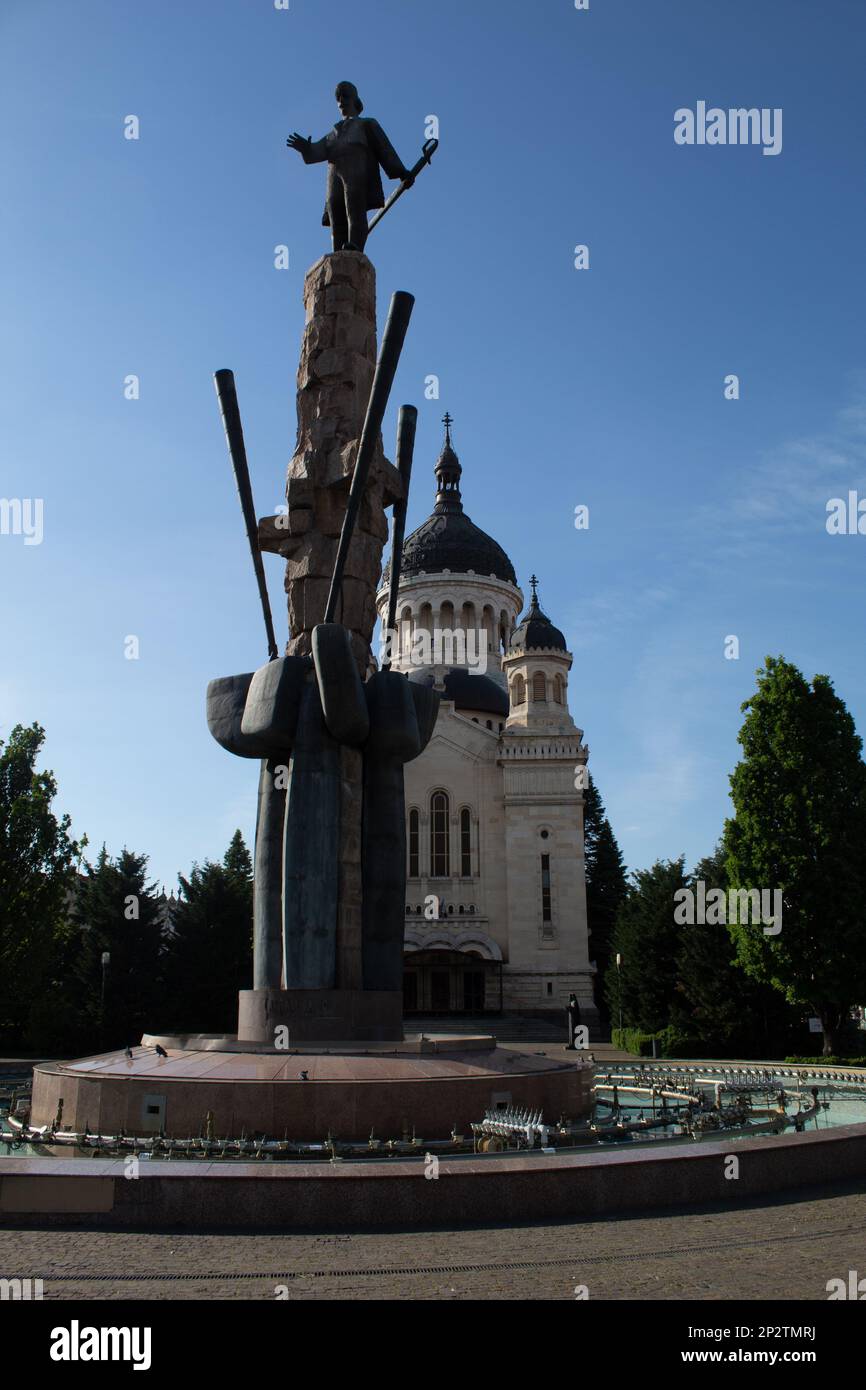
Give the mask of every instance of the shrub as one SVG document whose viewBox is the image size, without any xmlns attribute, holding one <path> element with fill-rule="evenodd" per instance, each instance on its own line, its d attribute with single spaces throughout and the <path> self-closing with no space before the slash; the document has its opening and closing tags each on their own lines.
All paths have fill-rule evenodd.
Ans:
<svg viewBox="0 0 866 1390">
<path fill-rule="evenodd" d="M 655 1034 L 643 1032 L 636 1028 L 614 1028 L 611 1035 L 613 1046 L 637 1056 L 652 1056 L 652 1044 Z"/>
</svg>

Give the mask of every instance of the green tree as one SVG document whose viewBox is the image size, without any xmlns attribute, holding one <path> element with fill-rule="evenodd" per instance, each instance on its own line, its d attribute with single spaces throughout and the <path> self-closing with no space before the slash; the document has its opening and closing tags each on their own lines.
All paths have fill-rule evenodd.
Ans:
<svg viewBox="0 0 866 1390">
<path fill-rule="evenodd" d="M 704 1054 L 772 1057 L 784 1049 L 789 1034 L 797 1019 L 778 991 L 746 974 L 736 961 L 736 948 L 726 924 L 697 923 L 683 927 L 677 961 L 677 1024 L 688 1037 L 700 1040 Z M 726 893 L 729 887 L 724 850 L 720 844 L 712 855 L 699 861 L 690 877 L 690 886 L 696 891 L 699 880 L 704 884 L 706 893 L 718 888 Z"/>
<path fill-rule="evenodd" d="M 189 878 L 180 877 L 180 896 L 174 912 L 167 953 L 167 980 L 166 1001 L 171 1028 L 188 1032 L 232 1032 L 237 1024 L 238 990 L 252 986 L 253 871 L 251 858 L 240 832 L 236 831 L 221 864 L 205 861 L 204 866 L 194 865 Z"/>
<path fill-rule="evenodd" d="M 611 1017 L 618 1027 L 621 1010 L 622 1024 L 650 1032 L 659 1031 L 674 1020 L 677 1009 L 677 960 L 682 929 L 674 922 L 675 892 L 685 886 L 684 859 L 657 861 L 651 868 L 633 873 L 626 898 L 617 915 L 611 946 L 612 962 L 607 971 L 606 990 Z M 621 958 L 620 966 L 615 965 L 617 953 Z"/>
<path fill-rule="evenodd" d="M 64 933 L 67 908 L 75 878 L 75 867 L 86 841 L 77 843 L 70 834 L 71 819 L 65 815 L 58 819 L 51 807 L 58 790 L 52 771 L 36 772 L 36 762 L 44 742 L 45 730 L 36 723 L 28 727 L 15 725 L 6 743 L 0 742 L 0 1034 L 10 1046 L 30 1043 L 30 1018 L 51 976 L 58 938 Z"/>
<path fill-rule="evenodd" d="M 154 1031 L 163 996 L 162 971 L 164 920 L 163 906 L 153 884 L 147 882 L 147 857 L 125 849 L 113 860 L 103 845 L 96 863 L 80 881 L 72 917 L 77 934 L 77 956 L 74 973 L 79 1013 L 93 1047 L 114 1048 L 138 1042 L 143 1032 Z"/>
<path fill-rule="evenodd" d="M 617 914 L 628 893 L 628 882 L 620 850 L 606 814 L 602 799 L 591 774 L 584 795 L 584 839 L 587 919 L 590 941 L 590 955 L 597 967 L 596 984 L 596 1001 L 600 1008 L 604 1006 L 604 985 L 611 958 L 611 943 Z"/>
<path fill-rule="evenodd" d="M 766 935 L 761 925 L 737 924 L 731 928 L 740 963 L 751 977 L 769 983 L 792 1004 L 810 1008 L 822 1021 L 825 1055 L 836 1052 L 851 1005 L 866 998 L 866 928 L 864 924 L 864 890 L 866 886 L 866 772 L 853 719 L 826 676 L 815 676 L 810 685 L 795 666 L 781 658 L 768 657 L 758 676 L 757 692 L 742 706 L 746 716 L 738 738 L 744 754 L 730 778 L 735 816 L 726 822 L 724 842 L 731 886 L 782 891 L 782 925 L 778 935 Z"/>
<path fill-rule="evenodd" d="M 234 879 L 248 891 L 253 879 L 253 865 L 251 855 L 246 845 L 240 829 L 235 832 L 223 858 L 223 867 L 229 877 Z"/>
</svg>

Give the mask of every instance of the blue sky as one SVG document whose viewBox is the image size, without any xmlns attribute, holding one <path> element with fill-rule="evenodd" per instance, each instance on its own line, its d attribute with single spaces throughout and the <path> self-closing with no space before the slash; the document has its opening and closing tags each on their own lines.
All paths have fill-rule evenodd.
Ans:
<svg viewBox="0 0 866 1390">
<path fill-rule="evenodd" d="M 392 401 L 414 401 L 421 410 L 409 526 L 429 513 L 444 409 L 453 413 L 467 512 L 508 550 L 525 591 L 535 569 L 545 610 L 565 631 L 574 656 L 569 704 L 591 747 L 591 766 L 630 867 L 711 851 L 726 814 L 741 708 L 766 653 L 783 653 L 809 676 L 825 671 L 866 730 L 866 652 L 863 613 L 866 537 L 826 535 L 826 500 L 866 486 L 866 354 L 863 291 L 866 21 L 862 0 L 593 0 L 583 13 L 569 0 L 460 0 L 294 1 L 282 12 L 270 0 L 4 1 L 0 16 L 0 116 L 3 138 L 0 496 L 44 499 L 43 544 L 0 534 L 0 739 L 17 722 L 42 722 L 63 808 L 92 843 L 149 853 L 154 877 L 168 885 L 195 860 L 220 856 L 237 824 L 252 839 L 256 770 L 212 742 L 202 712 L 207 679 L 260 665 L 267 650 L 210 378 L 218 366 L 235 369 L 259 515 L 280 503 L 294 438 L 294 379 L 303 320 L 303 272 L 329 245 L 319 224 L 325 175 L 285 149 L 291 130 L 320 137 L 336 118 L 335 81 L 352 79 L 408 164 L 418 154 L 428 114 L 439 117 L 441 145 L 433 166 L 370 239 L 382 308 L 396 287 L 418 298 Z M 708 105 L 783 108 L 783 151 L 674 144 L 674 110 Z M 265 557 L 280 640 L 286 637 L 280 560 Z M 590 246 L 590 270 L 573 269 L 575 244 Z M 740 375 L 740 400 L 724 400 L 726 374 Z M 274 270 L 273 247 L 289 245 L 290 269 Z M 439 375 L 441 400 L 424 400 L 424 378 Z M 122 138 L 126 115 L 140 117 L 140 140 Z M 124 377 L 140 376 L 140 400 L 124 399 Z M 590 506 L 589 530 L 573 528 L 575 505 Z M 724 660 L 726 635 L 739 636 L 740 660 Z M 124 659 L 127 635 L 140 638 L 140 659 Z"/>
</svg>

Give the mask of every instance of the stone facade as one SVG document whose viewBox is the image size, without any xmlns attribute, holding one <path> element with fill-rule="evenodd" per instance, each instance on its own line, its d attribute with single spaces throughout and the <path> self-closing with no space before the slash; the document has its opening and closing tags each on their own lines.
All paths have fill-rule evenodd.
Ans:
<svg viewBox="0 0 866 1390">
<path fill-rule="evenodd" d="M 506 1011 L 561 1014 L 572 991 L 578 996 L 583 1022 L 597 1022 L 587 928 L 583 841 L 583 780 L 588 751 L 567 707 L 567 681 L 573 659 L 556 629 L 549 628 L 562 647 L 520 646 L 522 591 L 500 576 L 448 570 L 411 574 L 399 583 L 398 641 L 392 645 L 392 665 L 417 679 L 418 632 L 474 630 L 477 647 L 486 657 L 485 676 L 464 677 L 458 698 L 449 700 L 445 682 L 453 665 L 433 660 L 426 671 L 443 700 L 434 735 L 425 753 L 405 769 L 408 863 L 405 965 L 408 1013 Z M 383 585 L 377 598 L 381 618 L 387 610 L 387 588 Z M 526 631 L 534 642 L 546 629 L 532 622 Z"/>
</svg>

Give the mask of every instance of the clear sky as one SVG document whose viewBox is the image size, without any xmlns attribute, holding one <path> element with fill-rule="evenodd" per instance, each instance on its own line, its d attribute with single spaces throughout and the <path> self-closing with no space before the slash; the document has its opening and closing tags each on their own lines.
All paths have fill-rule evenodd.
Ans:
<svg viewBox="0 0 866 1390">
<path fill-rule="evenodd" d="M 427 115 L 439 117 L 441 146 L 433 165 L 370 239 L 382 308 L 396 287 L 418 298 L 392 400 L 420 407 L 410 527 L 430 513 L 443 411 L 452 412 L 467 513 L 507 549 L 527 595 L 529 573 L 539 574 L 541 602 L 574 651 L 569 702 L 630 868 L 684 852 L 690 863 L 713 848 L 726 814 L 741 708 L 766 653 L 782 653 L 811 675 L 825 671 L 866 731 L 865 536 L 828 536 L 827 499 L 866 489 L 866 345 L 863 334 L 866 11 L 862 0 L 591 0 L 588 12 L 565 0 L 326 0 L 147 0 L 1 0 L 0 121 L 3 147 L 0 497 L 44 500 L 43 543 L 0 534 L 0 738 L 18 721 L 47 727 L 46 755 L 77 833 L 149 854 L 154 877 L 169 885 L 196 860 L 221 856 L 236 825 L 252 840 L 257 770 L 214 744 L 203 719 L 207 679 L 261 665 L 267 650 L 210 374 L 227 365 L 236 375 L 259 515 L 280 504 L 293 438 L 303 272 L 325 249 L 322 166 L 306 168 L 284 145 L 290 131 L 321 137 L 336 118 L 335 82 L 352 79 L 408 164 L 419 154 Z M 674 111 L 707 105 L 783 109 L 783 147 L 675 145 Z M 265 556 L 280 640 L 287 636 L 281 561 Z M 423 399 L 428 374 L 441 378 L 440 400 Z M 724 378 L 739 375 L 740 400 L 725 400 Z M 589 270 L 573 268 L 576 244 L 589 246 Z M 275 245 L 289 246 L 289 270 L 274 269 Z M 576 505 L 590 507 L 589 530 L 574 529 Z M 140 399 L 124 399 L 127 375 L 140 377 Z M 140 139 L 124 139 L 126 116 L 139 117 Z M 726 636 L 739 637 L 739 660 L 724 659 Z M 123 656 L 128 635 L 140 639 L 139 660 Z"/>
</svg>

